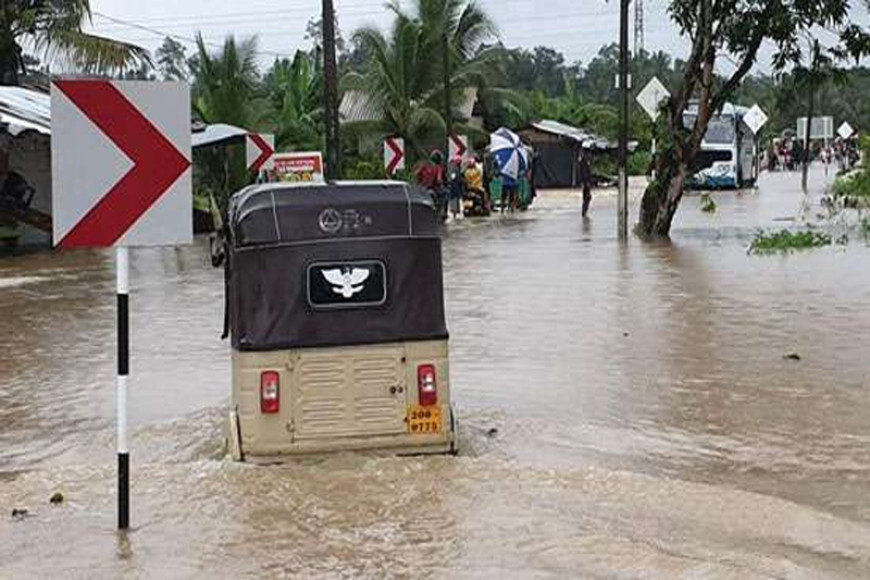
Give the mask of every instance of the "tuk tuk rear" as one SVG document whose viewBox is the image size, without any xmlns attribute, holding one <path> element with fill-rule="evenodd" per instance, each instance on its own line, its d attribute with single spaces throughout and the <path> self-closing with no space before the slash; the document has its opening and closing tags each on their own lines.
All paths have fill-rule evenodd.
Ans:
<svg viewBox="0 0 870 580">
<path fill-rule="evenodd" d="M 231 199 L 227 231 L 226 285 L 233 374 L 229 424 L 230 450 L 236 459 L 254 462 L 274 462 L 291 455 L 344 450 L 377 449 L 401 453 L 443 453 L 456 451 L 455 421 L 450 398 L 448 338 L 444 312 L 441 249 L 437 220 L 431 200 L 402 183 L 341 183 L 318 186 L 263 184 L 242 190 Z"/>
</svg>

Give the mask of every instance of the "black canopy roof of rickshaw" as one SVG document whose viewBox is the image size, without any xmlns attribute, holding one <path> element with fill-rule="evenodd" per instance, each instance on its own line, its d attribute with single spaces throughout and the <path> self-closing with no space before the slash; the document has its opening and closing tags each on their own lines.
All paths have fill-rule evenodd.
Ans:
<svg viewBox="0 0 870 580">
<path fill-rule="evenodd" d="M 323 185 L 261 184 L 242 190 L 231 198 L 228 223 L 227 295 L 233 347 L 240 350 L 267 350 L 447 339 L 448 334 L 445 321 L 439 221 L 428 193 L 401 182 L 342 182 Z M 374 302 L 358 305 L 352 302 L 321 305 L 313 296 L 325 270 L 351 271 L 357 267 L 371 272 L 371 281 L 382 285 L 383 290 Z M 337 289 L 325 286 L 330 297 Z"/>
<path fill-rule="evenodd" d="M 402 182 L 386 181 L 355 182 L 335 182 L 327 184 L 302 184 L 270 183 L 251 186 L 233 195 L 229 205 L 229 222 L 231 243 L 237 247 L 333 239 L 365 239 L 391 237 L 433 237 L 438 235 L 438 224 L 430 196 L 420 189 Z"/>
</svg>

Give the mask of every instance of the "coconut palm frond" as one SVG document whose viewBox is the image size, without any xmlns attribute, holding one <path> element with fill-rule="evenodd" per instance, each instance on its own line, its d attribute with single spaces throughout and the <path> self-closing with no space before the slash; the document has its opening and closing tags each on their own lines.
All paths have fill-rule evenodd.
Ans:
<svg viewBox="0 0 870 580">
<path fill-rule="evenodd" d="M 149 52 L 135 45 L 75 30 L 53 30 L 49 39 L 43 45 L 47 60 L 58 63 L 64 68 L 70 68 L 93 74 L 115 74 L 127 70 L 153 66 Z"/>
</svg>

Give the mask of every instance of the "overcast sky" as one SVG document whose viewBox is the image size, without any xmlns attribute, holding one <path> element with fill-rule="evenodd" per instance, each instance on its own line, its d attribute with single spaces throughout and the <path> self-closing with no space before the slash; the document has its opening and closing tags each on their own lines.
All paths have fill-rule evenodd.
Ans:
<svg viewBox="0 0 870 580">
<path fill-rule="evenodd" d="M 258 35 L 262 63 L 265 67 L 278 55 L 291 55 L 298 48 L 307 48 L 309 43 L 304 40 L 305 26 L 308 20 L 319 15 L 321 0 L 148 0 L 91 0 L 96 33 L 133 42 L 153 50 L 162 42 L 162 35 L 108 20 L 102 15 L 191 40 L 199 30 L 208 42 L 219 43 L 231 32 L 237 36 Z M 568 61 L 590 62 L 601 46 L 618 40 L 619 0 L 478 0 L 498 25 L 503 41 L 509 46 L 550 46 L 564 53 Z M 652 51 L 663 50 L 684 58 L 688 50 L 686 41 L 681 38 L 667 16 L 666 10 L 669 0 L 645 0 L 646 48 Z M 386 29 L 392 21 L 381 0 L 335 0 L 340 29 L 347 39 L 357 27 L 370 23 Z M 853 8 L 853 18 L 868 23 L 867 11 Z M 760 61 L 765 69 L 770 52 L 768 48 Z M 832 34 L 822 31 L 820 38 L 830 43 Z"/>
</svg>

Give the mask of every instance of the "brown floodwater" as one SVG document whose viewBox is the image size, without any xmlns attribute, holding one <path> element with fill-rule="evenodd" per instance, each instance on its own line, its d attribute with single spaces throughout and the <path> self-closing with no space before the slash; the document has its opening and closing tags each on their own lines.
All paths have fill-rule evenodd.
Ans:
<svg viewBox="0 0 870 580">
<path fill-rule="evenodd" d="M 115 532 L 114 262 L 112 252 L 37 253 L 0 259 L 0 578 L 368 577 L 501 578 L 870 578 L 870 247 L 853 232 L 850 244 L 784 256 L 750 257 L 746 249 L 758 228 L 788 227 L 797 216 L 816 221 L 826 177 L 816 170 L 809 200 L 803 200 L 797 174 L 765 175 L 759 191 L 717 193 L 718 212 L 702 214 L 698 196 L 685 199 L 669 244 L 616 243 L 614 198 L 597 197 L 590 220 L 582 221 L 576 196 L 547 193 L 525 214 L 448 224 L 444 249 L 454 397 L 460 415 L 460 457 L 383 457 L 349 453 L 299 460 L 282 466 L 258 467 L 233 463 L 224 455 L 223 428 L 229 389 L 229 346 L 219 338 L 222 326 L 222 273 L 210 267 L 206 242 L 178 249 L 132 251 L 132 341 L 131 394 L 132 531 L 121 537 Z M 55 490 L 65 494 L 63 505 L 48 505 Z M 28 518 L 11 518 L 12 508 L 28 508 Z"/>
</svg>

